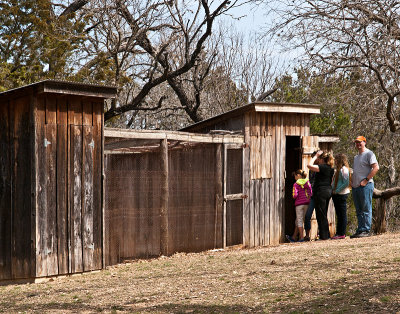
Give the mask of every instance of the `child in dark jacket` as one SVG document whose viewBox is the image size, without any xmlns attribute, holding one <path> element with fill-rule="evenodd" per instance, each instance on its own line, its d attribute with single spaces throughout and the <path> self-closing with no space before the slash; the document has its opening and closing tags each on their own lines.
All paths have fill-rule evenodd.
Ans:
<svg viewBox="0 0 400 314">
<path fill-rule="evenodd" d="M 293 197 L 295 200 L 296 220 L 295 225 L 295 230 L 292 236 L 287 235 L 286 237 L 290 242 L 294 242 L 297 234 L 299 238 L 299 242 L 304 242 L 304 230 L 303 226 L 305 214 L 308 208 L 312 194 L 312 190 L 311 185 L 307 177 L 307 173 L 301 169 L 299 169 L 293 173 L 294 177 L 296 181 L 293 186 Z"/>
</svg>

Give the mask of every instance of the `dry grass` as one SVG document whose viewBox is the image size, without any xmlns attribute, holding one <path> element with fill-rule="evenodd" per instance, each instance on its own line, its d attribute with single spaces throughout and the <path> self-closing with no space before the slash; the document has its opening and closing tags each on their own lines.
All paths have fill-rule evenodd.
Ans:
<svg viewBox="0 0 400 314">
<path fill-rule="evenodd" d="M 58 279 L 43 283 L 0 286 L 0 310 L 7 313 L 25 312 L 50 313 L 91 313 L 98 312 L 117 313 L 121 312 L 184 313 L 225 313 L 268 312 L 301 313 L 305 312 L 320 313 L 340 312 L 345 313 L 394 313 L 400 310 L 400 234 L 387 234 L 363 239 L 351 239 L 332 241 L 322 241 L 298 244 L 286 244 L 275 247 L 241 250 L 212 251 L 196 254 L 177 254 L 172 257 L 138 261 L 123 264 L 98 272 Z"/>
</svg>

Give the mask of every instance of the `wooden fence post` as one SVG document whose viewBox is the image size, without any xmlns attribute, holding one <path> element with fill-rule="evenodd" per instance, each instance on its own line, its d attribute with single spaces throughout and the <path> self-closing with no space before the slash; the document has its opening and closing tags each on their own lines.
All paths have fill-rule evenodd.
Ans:
<svg viewBox="0 0 400 314">
<path fill-rule="evenodd" d="M 223 144 L 217 144 L 216 151 L 216 175 L 215 179 L 216 185 L 215 217 L 214 228 L 214 248 L 221 247 L 221 214 L 223 211 L 224 196 L 223 195 L 224 191 L 223 190 Z M 222 247 L 223 245 L 223 238 L 222 240 Z"/>
<path fill-rule="evenodd" d="M 167 257 L 169 253 L 168 246 L 168 202 L 169 198 L 168 173 L 168 142 L 166 138 L 160 141 L 161 153 L 160 151 L 161 159 L 161 199 L 160 222 L 161 226 L 160 235 L 160 244 L 161 254 Z"/>
</svg>

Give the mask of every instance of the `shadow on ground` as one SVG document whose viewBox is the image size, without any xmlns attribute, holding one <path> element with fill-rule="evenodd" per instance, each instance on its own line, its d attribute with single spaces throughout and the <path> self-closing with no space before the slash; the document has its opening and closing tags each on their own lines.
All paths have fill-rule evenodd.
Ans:
<svg viewBox="0 0 400 314">
<path fill-rule="evenodd" d="M 388 282 L 375 283 L 365 282 L 369 279 L 364 277 L 360 276 L 352 277 L 350 283 L 345 278 L 337 281 L 325 291 L 320 290 L 315 292 L 315 298 L 308 300 L 291 300 L 284 302 L 286 304 L 278 304 L 270 309 L 271 312 L 296 313 L 308 312 L 315 313 L 330 313 L 334 312 L 347 313 L 395 313 L 400 311 L 400 304 L 399 300 L 400 292 L 400 279 L 391 280 Z"/>
</svg>

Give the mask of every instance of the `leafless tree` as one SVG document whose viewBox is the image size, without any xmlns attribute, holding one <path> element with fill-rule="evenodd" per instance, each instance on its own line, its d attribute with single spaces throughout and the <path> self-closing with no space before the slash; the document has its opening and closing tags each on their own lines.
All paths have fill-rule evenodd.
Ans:
<svg viewBox="0 0 400 314">
<path fill-rule="evenodd" d="M 400 79 L 399 75 L 400 67 L 400 27 L 399 23 L 400 2 L 393 0 L 372 0 L 368 1 L 354 0 L 283 0 L 277 6 L 276 1 L 263 1 L 270 5 L 275 4 L 269 13 L 275 15 L 277 22 L 270 32 L 278 37 L 280 42 L 288 47 L 304 49 L 312 66 L 316 66 L 326 71 L 354 71 L 354 69 L 362 69 L 367 73 L 373 74 L 377 85 L 385 102 L 385 113 L 391 132 L 396 132 L 400 128 L 398 97 L 400 93 Z"/>
<path fill-rule="evenodd" d="M 168 97 L 166 104 L 154 111 L 140 111 L 135 115 L 136 125 L 141 127 L 177 129 L 192 123 L 217 115 L 246 104 L 250 101 L 254 100 L 266 90 L 270 90 L 275 81 L 278 70 L 279 61 L 273 60 L 267 43 L 263 40 L 257 40 L 252 37 L 247 41 L 244 34 L 237 31 L 233 25 L 223 23 L 213 30 L 213 34 L 207 42 L 194 67 L 184 74 L 172 81 L 167 81 L 168 85 L 164 84 L 153 90 L 152 94 L 164 95 Z M 185 57 L 180 54 L 181 49 L 177 48 L 174 53 L 174 59 L 179 60 Z"/>
<path fill-rule="evenodd" d="M 116 101 L 111 103 L 105 114 L 105 120 L 110 120 L 130 111 L 141 110 L 160 109 L 167 97 L 152 92 L 155 88 L 166 83 L 170 85 L 178 97 L 184 109 L 194 122 L 202 119 L 197 115 L 196 104 L 185 98 L 184 87 L 180 78 L 192 69 L 196 70 L 202 58 L 207 41 L 211 35 L 216 19 L 244 1 L 209 1 L 205 0 L 183 1 L 149 0 L 144 1 L 102 0 L 94 0 L 79 8 L 79 14 L 90 21 L 87 30 L 87 44 L 84 48 L 85 55 L 78 61 L 83 65 L 75 76 L 80 79 L 84 78 L 89 81 L 103 81 L 107 83 L 117 84 L 120 88 L 120 96 Z M 208 72 L 203 71 L 200 77 Z"/>
</svg>

